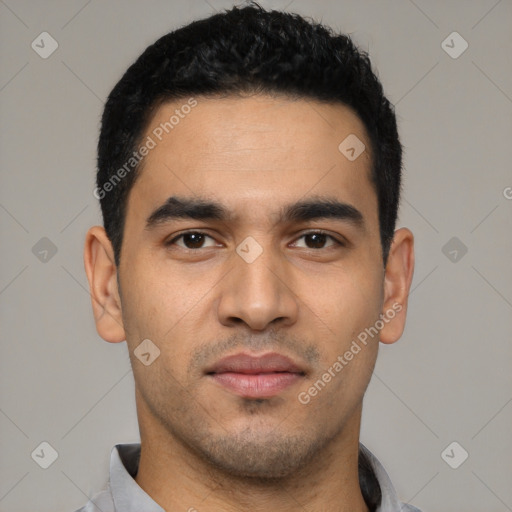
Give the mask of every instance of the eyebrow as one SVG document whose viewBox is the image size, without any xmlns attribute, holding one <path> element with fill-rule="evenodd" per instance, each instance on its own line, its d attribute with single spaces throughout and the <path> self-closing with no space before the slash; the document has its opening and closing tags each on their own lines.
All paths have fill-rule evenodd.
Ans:
<svg viewBox="0 0 512 512">
<path fill-rule="evenodd" d="M 278 222 L 283 223 L 300 222 L 324 219 L 334 219 L 347 222 L 360 229 L 364 229 L 365 225 L 363 215 L 358 209 L 351 205 L 330 197 L 314 197 L 283 206 L 278 214 Z M 207 221 L 216 220 L 226 222 L 233 220 L 235 216 L 219 202 L 203 199 L 171 196 L 159 207 L 150 214 L 146 221 L 146 229 L 150 230 L 163 223 L 179 219 L 189 219 Z"/>
</svg>

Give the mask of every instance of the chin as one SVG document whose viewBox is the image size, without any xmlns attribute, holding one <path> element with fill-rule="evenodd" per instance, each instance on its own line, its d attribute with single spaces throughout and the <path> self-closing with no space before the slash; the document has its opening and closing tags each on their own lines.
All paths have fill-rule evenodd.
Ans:
<svg viewBox="0 0 512 512">
<path fill-rule="evenodd" d="M 210 437 L 207 442 L 198 447 L 201 457 L 206 460 L 217 469 L 233 477 L 267 480 L 283 479 L 294 475 L 317 455 L 321 447 L 327 443 L 325 439 L 312 440 L 297 436 L 276 435 L 274 427 L 265 434 L 246 430 L 244 434 L 229 436 L 223 436 L 216 439 Z"/>
</svg>

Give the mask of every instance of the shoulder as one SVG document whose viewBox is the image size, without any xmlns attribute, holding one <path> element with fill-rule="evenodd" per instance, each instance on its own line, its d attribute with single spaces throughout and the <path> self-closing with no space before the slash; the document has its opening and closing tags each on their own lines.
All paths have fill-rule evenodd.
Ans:
<svg viewBox="0 0 512 512">
<path fill-rule="evenodd" d="M 377 480 L 378 484 L 377 485 L 380 489 L 379 504 L 376 509 L 377 512 L 421 512 L 421 510 L 409 504 L 402 502 L 397 494 L 395 489 L 386 471 L 383 466 L 373 453 L 360 442 L 360 452 L 370 466 L 374 476 Z"/>
<path fill-rule="evenodd" d="M 112 495 L 109 488 L 105 489 L 94 496 L 81 508 L 74 512 L 115 512 L 114 504 L 113 502 Z"/>
</svg>

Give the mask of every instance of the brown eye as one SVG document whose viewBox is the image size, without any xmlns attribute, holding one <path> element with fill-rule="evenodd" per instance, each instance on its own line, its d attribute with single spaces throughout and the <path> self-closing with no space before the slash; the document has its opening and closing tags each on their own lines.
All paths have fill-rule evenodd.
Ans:
<svg viewBox="0 0 512 512">
<path fill-rule="evenodd" d="M 310 232 L 302 235 L 299 239 L 305 239 L 305 248 L 310 249 L 323 249 L 337 245 L 342 246 L 343 244 L 332 236 L 326 233 L 322 232 Z M 329 238 L 332 242 L 330 245 L 326 246 L 325 245 Z"/>
<path fill-rule="evenodd" d="M 169 241 L 166 245 L 170 246 L 175 244 L 182 248 L 191 250 L 203 248 L 203 245 L 206 239 L 214 240 L 212 238 L 204 233 L 193 231 L 189 232 L 183 233 Z M 176 243 L 179 239 L 183 239 L 181 244 Z M 209 247 L 215 246 L 215 244 L 208 246 Z"/>
</svg>

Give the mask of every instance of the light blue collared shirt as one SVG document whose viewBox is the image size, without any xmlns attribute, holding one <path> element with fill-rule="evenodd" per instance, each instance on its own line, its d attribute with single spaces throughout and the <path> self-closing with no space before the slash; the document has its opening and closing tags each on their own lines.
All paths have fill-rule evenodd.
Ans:
<svg viewBox="0 0 512 512">
<path fill-rule="evenodd" d="M 110 467 L 110 477 L 106 489 L 93 496 L 87 504 L 75 512 L 166 512 L 133 480 L 137 473 L 140 456 L 140 443 L 120 444 L 114 446 L 111 452 Z M 381 501 L 375 512 L 422 512 L 411 505 L 402 503 L 398 497 L 388 475 L 383 467 L 377 459 L 365 446 L 360 443 L 360 449 L 370 464 L 373 474 L 380 487 L 382 496 Z"/>
</svg>

